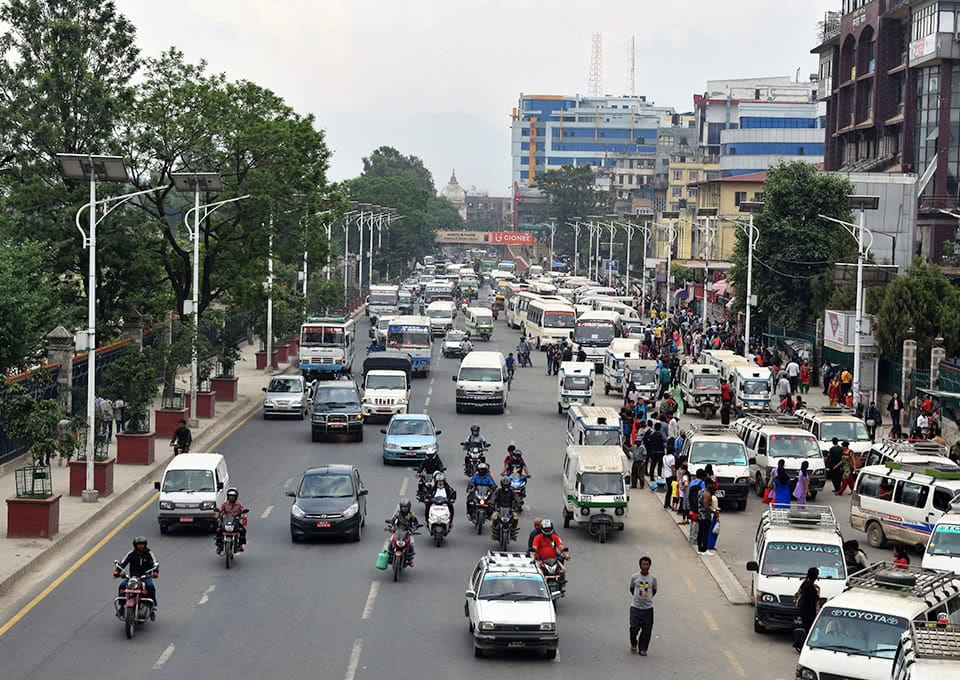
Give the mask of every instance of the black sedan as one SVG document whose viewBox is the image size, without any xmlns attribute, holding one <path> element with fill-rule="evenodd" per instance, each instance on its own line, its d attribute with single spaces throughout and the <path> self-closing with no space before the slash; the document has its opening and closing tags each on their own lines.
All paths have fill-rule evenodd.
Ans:
<svg viewBox="0 0 960 680">
<path fill-rule="evenodd" d="M 296 491 L 290 491 L 286 494 L 295 499 L 291 508 L 290 523 L 291 539 L 295 544 L 305 538 L 323 536 L 346 536 L 355 541 L 361 541 L 367 513 L 366 497 L 369 491 L 363 486 L 358 469 L 351 465 L 327 465 L 305 470 Z"/>
</svg>

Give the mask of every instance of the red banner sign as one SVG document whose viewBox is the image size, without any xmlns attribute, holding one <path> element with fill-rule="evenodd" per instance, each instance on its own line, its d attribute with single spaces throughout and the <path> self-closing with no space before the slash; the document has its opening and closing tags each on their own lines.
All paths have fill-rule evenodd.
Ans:
<svg viewBox="0 0 960 680">
<path fill-rule="evenodd" d="M 491 232 L 491 236 L 490 243 L 497 245 L 530 245 L 534 244 L 534 236 L 532 233 L 520 232 Z"/>
</svg>

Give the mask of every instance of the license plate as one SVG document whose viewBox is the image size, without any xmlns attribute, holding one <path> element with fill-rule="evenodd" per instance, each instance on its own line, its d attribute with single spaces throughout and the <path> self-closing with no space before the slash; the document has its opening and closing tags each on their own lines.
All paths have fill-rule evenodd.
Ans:
<svg viewBox="0 0 960 680">
<path fill-rule="evenodd" d="M 315 525 L 319 528 L 330 528 L 332 524 L 328 521 L 318 521 Z"/>
<path fill-rule="evenodd" d="M 716 490 L 716 495 L 718 499 L 721 499 L 725 497 L 725 491 L 723 490 Z"/>
<path fill-rule="evenodd" d="M 410 457 L 414 457 L 418 454 L 416 453 L 418 452 L 412 451 L 408 452 L 405 452 L 405 456 Z"/>
<path fill-rule="evenodd" d="M 191 523 L 195 520 L 194 519 L 193 517 L 180 517 L 179 520 L 182 523 Z"/>
<path fill-rule="evenodd" d="M 391 409 L 387 408 L 378 408 L 377 411 L 379 413 L 390 413 L 391 411 Z"/>
<path fill-rule="evenodd" d="M 508 647 L 511 648 L 521 648 L 525 646 L 525 643 L 521 641 L 512 641 L 508 643 Z"/>
<path fill-rule="evenodd" d="M 329 426 L 332 429 L 339 429 L 345 427 L 345 425 L 341 423 L 330 423 Z"/>
</svg>

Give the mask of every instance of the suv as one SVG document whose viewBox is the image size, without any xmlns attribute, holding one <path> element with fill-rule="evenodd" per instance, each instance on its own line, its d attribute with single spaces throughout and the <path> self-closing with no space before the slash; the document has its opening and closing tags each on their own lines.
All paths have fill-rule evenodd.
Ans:
<svg viewBox="0 0 960 680">
<path fill-rule="evenodd" d="M 464 611 L 469 620 L 469 629 L 474 638 L 474 655 L 479 657 L 489 650 L 533 650 L 541 652 L 546 658 L 553 659 L 557 655 L 558 638 L 555 609 L 551 592 L 533 559 L 523 553 L 491 551 L 479 560 L 468 581 Z"/>
<path fill-rule="evenodd" d="M 691 428 L 684 442 L 680 455 L 688 460 L 690 471 L 705 467 L 708 463 L 712 465 L 718 486 L 716 495 L 720 502 L 726 501 L 736 505 L 738 510 L 746 510 L 751 478 L 746 449 L 733 427 L 718 425 L 702 425 Z"/>
<path fill-rule="evenodd" d="M 349 381 L 323 381 L 314 383 L 314 389 L 311 422 L 312 441 L 316 442 L 327 436 L 349 435 L 359 442 L 363 442 L 363 420 L 360 395 L 355 384 Z"/>
</svg>

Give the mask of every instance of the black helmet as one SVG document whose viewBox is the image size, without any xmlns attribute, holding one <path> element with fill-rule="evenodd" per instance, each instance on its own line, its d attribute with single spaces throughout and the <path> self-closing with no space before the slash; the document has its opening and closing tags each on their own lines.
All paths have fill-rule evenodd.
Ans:
<svg viewBox="0 0 960 680">
<path fill-rule="evenodd" d="M 541 526 L 541 531 L 543 534 L 548 536 L 553 534 L 554 530 L 552 520 L 548 519 L 543 519 Z"/>
<path fill-rule="evenodd" d="M 142 536 L 136 536 L 132 542 L 134 548 L 141 544 L 146 548 L 148 542 L 146 537 Z"/>
<path fill-rule="evenodd" d="M 234 487 L 230 487 L 232 488 L 228 489 L 227 494 L 226 494 L 228 498 L 231 496 L 238 497 L 239 494 L 237 489 Z"/>
<path fill-rule="evenodd" d="M 404 513 L 410 512 L 411 508 L 411 501 L 406 497 L 400 499 L 399 504 L 399 510 Z"/>
<path fill-rule="evenodd" d="M 508 477 L 504 476 L 500 478 L 500 485 L 502 489 L 506 490 L 510 488 L 510 481 Z"/>
<path fill-rule="evenodd" d="M 518 459 L 522 457 L 522 451 L 518 448 L 513 446 L 510 450 L 510 454 L 514 459 Z"/>
<path fill-rule="evenodd" d="M 485 463 L 486 462 L 482 462 L 477 465 L 476 470 L 479 474 L 489 473 L 490 468 L 489 464 Z"/>
<path fill-rule="evenodd" d="M 480 426 L 475 424 L 471 426 L 471 434 L 475 436 L 479 435 L 480 431 Z"/>
</svg>

